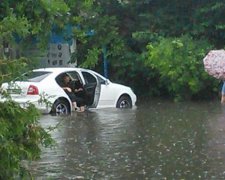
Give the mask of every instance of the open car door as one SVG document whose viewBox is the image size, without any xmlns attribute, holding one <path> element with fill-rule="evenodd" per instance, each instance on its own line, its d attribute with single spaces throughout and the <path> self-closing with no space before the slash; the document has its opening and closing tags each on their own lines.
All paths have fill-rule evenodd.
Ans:
<svg viewBox="0 0 225 180">
<path fill-rule="evenodd" d="M 91 108 L 96 108 L 98 104 L 101 90 L 101 85 L 97 78 L 94 74 L 87 71 L 81 71 L 83 77 L 85 82 L 84 86 L 84 90 L 85 88 L 87 98 L 86 99 L 87 106 Z"/>
</svg>

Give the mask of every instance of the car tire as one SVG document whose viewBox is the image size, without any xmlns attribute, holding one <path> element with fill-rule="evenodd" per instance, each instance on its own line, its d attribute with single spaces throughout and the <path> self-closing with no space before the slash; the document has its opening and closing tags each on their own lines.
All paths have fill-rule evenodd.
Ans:
<svg viewBox="0 0 225 180">
<path fill-rule="evenodd" d="M 67 115 L 71 113 L 70 107 L 68 102 L 64 100 L 58 100 L 53 104 L 51 112 L 53 115 Z"/>
<path fill-rule="evenodd" d="M 124 95 L 122 96 L 121 96 L 117 102 L 116 107 L 117 108 L 122 108 L 120 109 L 127 108 L 132 108 L 132 102 L 130 98 L 130 97 Z"/>
</svg>

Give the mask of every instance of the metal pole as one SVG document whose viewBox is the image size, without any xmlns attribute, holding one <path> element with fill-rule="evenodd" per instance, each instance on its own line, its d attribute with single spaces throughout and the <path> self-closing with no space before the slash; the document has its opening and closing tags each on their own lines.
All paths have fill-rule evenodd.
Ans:
<svg viewBox="0 0 225 180">
<path fill-rule="evenodd" d="M 107 50 L 105 44 L 102 49 L 103 53 L 103 61 L 104 73 L 104 77 L 107 78 L 108 78 L 108 68 L 107 55 Z"/>
</svg>

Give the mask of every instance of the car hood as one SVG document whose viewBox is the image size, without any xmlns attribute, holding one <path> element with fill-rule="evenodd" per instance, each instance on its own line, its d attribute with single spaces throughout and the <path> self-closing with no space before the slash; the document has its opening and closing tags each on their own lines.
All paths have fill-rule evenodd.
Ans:
<svg viewBox="0 0 225 180">
<path fill-rule="evenodd" d="M 113 86 L 118 89 L 125 90 L 125 89 L 129 91 L 133 92 L 133 91 L 130 87 L 120 84 L 112 82 L 108 83 L 112 86 Z"/>
</svg>

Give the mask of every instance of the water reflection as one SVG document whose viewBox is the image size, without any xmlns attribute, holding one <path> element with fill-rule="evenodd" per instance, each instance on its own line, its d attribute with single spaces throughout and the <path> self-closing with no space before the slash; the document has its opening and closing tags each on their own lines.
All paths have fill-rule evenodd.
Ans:
<svg viewBox="0 0 225 180">
<path fill-rule="evenodd" d="M 224 177 L 225 153 L 225 112 L 218 102 L 180 103 L 175 103 L 163 101 L 150 101 L 152 102 L 139 105 L 137 109 L 130 110 L 106 109 L 91 111 L 84 113 L 75 113 L 68 117 L 61 117 L 43 116 L 40 122 L 45 127 L 52 125 L 60 124 L 59 128 L 51 133 L 58 144 L 56 148 L 52 149 L 45 149 L 40 160 L 31 164 L 32 175 L 37 178 L 68 179 L 210 179 L 214 178 L 216 179 Z"/>
</svg>

